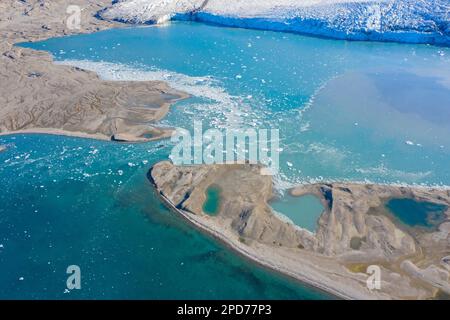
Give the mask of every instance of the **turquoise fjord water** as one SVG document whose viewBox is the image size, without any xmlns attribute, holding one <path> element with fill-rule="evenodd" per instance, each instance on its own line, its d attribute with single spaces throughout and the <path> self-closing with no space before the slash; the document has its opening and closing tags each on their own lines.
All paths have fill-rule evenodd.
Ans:
<svg viewBox="0 0 450 320">
<path fill-rule="evenodd" d="M 46 135 L 19 135 L 0 138 L 0 143 L 9 145 L 8 151 L 0 154 L 0 183 L 2 190 L 0 197 L 0 299 L 30 298 L 35 299 L 201 299 L 325 299 L 329 296 L 264 269 L 244 260 L 211 238 L 201 233 L 163 206 L 146 177 L 150 164 L 168 156 L 167 143 L 122 144 Z M 82 288 L 66 294 L 66 268 L 73 264 L 80 265 Z"/>
<path fill-rule="evenodd" d="M 93 34 L 59 38 L 23 45 L 49 51 L 60 61 L 96 71 L 106 79 L 165 80 L 175 87 L 190 92 L 193 98 L 177 103 L 163 123 L 190 129 L 194 119 L 203 120 L 204 130 L 209 127 L 224 128 L 233 127 L 280 128 L 280 149 L 281 180 L 289 184 L 319 179 L 330 180 L 351 180 L 396 183 L 450 185 L 450 168 L 448 164 L 450 153 L 450 49 L 433 46 L 327 40 L 282 33 L 217 27 L 194 23 L 178 22 L 165 27 L 146 27 L 110 30 Z"/>
<path fill-rule="evenodd" d="M 191 93 L 192 98 L 177 103 L 161 124 L 190 129 L 193 119 L 203 120 L 204 127 L 224 128 L 245 126 L 280 129 L 280 188 L 304 181 L 329 180 L 368 180 L 378 182 L 450 185 L 450 168 L 448 164 L 450 140 L 447 108 L 450 85 L 450 49 L 429 46 L 327 40 L 280 33 L 215 27 L 192 23 L 175 23 L 169 26 L 117 29 L 93 34 L 51 39 L 22 46 L 51 51 L 57 61 L 97 71 L 106 80 L 165 80 L 174 87 Z M 162 206 L 145 177 L 150 164 L 167 158 L 173 145 L 168 141 L 131 145 L 43 135 L 0 137 L 0 143 L 10 145 L 9 151 L 0 154 L 0 180 L 2 187 L 0 217 L 0 298 L 238 298 L 324 298 L 328 296 L 250 264 L 190 226 Z M 65 269 L 70 264 L 81 265 L 84 289 L 64 294 L 66 276 Z"/>
</svg>

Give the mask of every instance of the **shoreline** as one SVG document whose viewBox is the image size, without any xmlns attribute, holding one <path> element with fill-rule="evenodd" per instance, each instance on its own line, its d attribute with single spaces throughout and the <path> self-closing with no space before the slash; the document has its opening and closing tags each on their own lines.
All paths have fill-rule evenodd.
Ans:
<svg viewBox="0 0 450 320">
<path fill-rule="evenodd" d="M 262 260 L 256 254 L 244 249 L 244 247 L 230 241 L 227 236 L 211 228 L 192 218 L 187 214 L 181 210 L 176 208 L 173 203 L 161 194 L 160 197 L 167 206 L 199 230 L 212 237 L 217 240 L 235 253 L 243 257 L 249 261 L 276 273 L 289 278 L 300 283 L 300 284 L 308 286 L 315 290 L 317 290 L 329 295 L 332 295 L 339 299 L 350 300 L 358 299 L 345 294 L 345 293 L 338 291 L 314 281 L 315 280 L 305 277 L 300 277 L 296 274 L 273 264 L 270 261 Z"/>
<path fill-rule="evenodd" d="M 333 296 L 337 299 L 352 300 L 369 300 L 377 297 L 363 294 L 355 291 L 351 293 L 347 292 L 343 289 L 340 290 L 324 284 L 311 275 L 310 277 L 306 276 L 308 272 L 304 269 L 303 272 L 296 272 L 285 267 L 284 268 L 282 263 L 276 264 L 268 258 L 263 255 L 255 249 L 245 244 L 235 240 L 232 236 L 226 234 L 225 230 L 219 230 L 219 227 L 215 228 L 212 224 L 209 225 L 201 221 L 201 217 L 195 219 L 196 215 L 178 208 L 170 199 L 166 197 L 156 183 L 151 174 L 153 167 L 147 174 L 148 181 L 153 187 L 158 196 L 167 207 L 196 228 L 198 230 L 212 237 L 231 250 L 235 253 L 249 261 L 276 273 L 319 291 L 329 295 Z"/>
<path fill-rule="evenodd" d="M 114 29 L 131 27 L 122 23 L 107 21 L 98 17 L 98 11 L 112 4 L 107 0 L 101 0 L 95 3 L 84 0 L 75 0 L 70 4 L 82 6 L 82 23 L 80 29 L 70 30 L 62 17 L 66 18 L 66 3 L 47 3 L 42 7 L 37 0 L 19 4 L 12 0 L 0 4 L 0 19 L 5 17 L 12 22 L 0 24 L 1 37 L 0 54 L 0 79 L 7 79 L 6 85 L 0 88 L 0 104 L 4 104 L 0 111 L 0 136 L 19 134 L 48 134 L 109 141 L 137 143 L 153 141 L 170 137 L 174 129 L 158 125 L 159 121 L 166 116 L 172 105 L 191 96 L 187 93 L 174 89 L 165 81 L 105 81 L 95 72 L 72 66 L 59 65 L 48 51 L 21 47 L 20 44 L 46 40 L 50 38 L 72 36 Z M 157 105 L 157 108 L 135 107 L 132 102 L 137 99 Z M 21 10 L 26 10 L 28 14 L 21 14 Z M 165 93 L 172 97 L 166 98 Z"/>
<path fill-rule="evenodd" d="M 450 291 L 448 281 L 449 273 L 443 257 L 448 255 L 448 245 L 445 240 L 450 233 L 450 220 L 443 221 L 433 232 L 403 230 L 398 228 L 390 215 L 371 215 L 372 210 L 378 210 L 383 207 L 383 199 L 387 197 L 421 199 L 435 203 L 441 203 L 450 208 L 450 190 L 442 191 L 427 189 L 345 183 L 328 183 L 299 185 L 293 188 L 291 194 L 316 194 L 326 208 L 318 219 L 318 228 L 314 234 L 307 230 L 285 222 L 275 214 L 268 203 L 273 193 L 273 182 L 270 177 L 260 176 L 258 166 L 244 165 L 217 165 L 177 166 L 168 161 L 162 161 L 151 167 L 147 175 L 148 179 L 166 206 L 201 231 L 212 236 L 235 252 L 260 265 L 336 297 L 348 300 L 397 299 L 429 299 L 436 296 L 436 290 Z M 223 205 L 217 215 L 211 216 L 203 212 L 202 206 L 207 188 L 218 183 L 222 190 L 221 201 Z M 381 289 L 372 291 L 367 284 L 370 274 L 366 269 L 373 265 L 378 266 L 382 272 Z M 235 180 L 243 181 L 238 191 L 235 187 Z M 450 217 L 450 209 L 445 213 Z"/>
<path fill-rule="evenodd" d="M 155 191 L 163 204 L 183 219 L 195 227 L 199 231 L 208 236 L 210 236 L 235 253 L 244 258 L 248 261 L 290 279 L 310 288 L 332 296 L 337 299 L 351 300 L 358 299 L 357 297 L 353 297 L 344 293 L 321 284 L 305 276 L 301 277 L 297 274 L 284 269 L 280 266 L 275 265 L 269 261 L 263 260 L 256 253 L 245 250 L 244 245 L 240 245 L 231 241 L 227 236 L 195 219 L 186 212 L 177 208 L 166 196 L 161 193 L 149 172 L 147 176 L 150 183 L 155 189 Z"/>
</svg>

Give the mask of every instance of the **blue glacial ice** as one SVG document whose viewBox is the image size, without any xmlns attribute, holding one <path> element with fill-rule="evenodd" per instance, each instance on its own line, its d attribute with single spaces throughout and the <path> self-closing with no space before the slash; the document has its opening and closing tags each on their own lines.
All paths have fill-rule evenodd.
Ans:
<svg viewBox="0 0 450 320">
<path fill-rule="evenodd" d="M 228 26 L 292 32 L 339 39 L 379 41 L 390 41 L 414 43 L 426 43 L 450 46 L 450 0 L 290 0 L 132 0 L 123 0 L 116 3 L 99 14 L 102 18 L 135 23 L 157 23 L 169 20 L 192 20 Z"/>
</svg>

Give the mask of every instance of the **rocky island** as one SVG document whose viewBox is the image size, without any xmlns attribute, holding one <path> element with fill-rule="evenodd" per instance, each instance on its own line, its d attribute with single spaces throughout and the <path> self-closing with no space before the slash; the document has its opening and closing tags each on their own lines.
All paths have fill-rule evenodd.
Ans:
<svg viewBox="0 0 450 320">
<path fill-rule="evenodd" d="M 282 219 L 274 213 L 269 204 L 270 199 L 274 197 L 273 182 L 270 176 L 260 175 L 260 167 L 255 165 L 220 165 L 176 166 L 166 160 L 153 166 L 148 176 L 166 203 L 194 225 L 219 239 L 251 260 L 346 299 L 426 299 L 449 296 L 450 292 L 449 274 L 450 270 L 450 209 L 450 190 L 399 186 L 345 183 L 327 183 L 303 185 L 293 188 L 290 192 L 294 197 L 312 193 L 321 200 L 325 208 L 318 221 L 318 226 L 315 233 L 298 227 Z M 409 227 L 396 219 L 384 208 L 387 200 L 396 198 L 430 202 L 445 206 L 444 218 L 432 228 Z M 213 185 L 220 189 L 220 205 L 216 215 L 206 214 L 203 209 L 207 189 Z M 372 265 L 380 266 L 381 274 L 380 288 L 372 290 L 367 287 L 367 268 Z M 300 214 L 303 208 L 297 208 Z"/>
</svg>

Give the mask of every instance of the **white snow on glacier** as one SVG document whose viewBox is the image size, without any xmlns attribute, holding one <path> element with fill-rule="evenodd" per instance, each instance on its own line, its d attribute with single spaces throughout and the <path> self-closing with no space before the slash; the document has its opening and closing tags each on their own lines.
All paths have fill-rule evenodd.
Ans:
<svg viewBox="0 0 450 320">
<path fill-rule="evenodd" d="M 204 2 L 203 0 L 117 0 L 110 9 L 109 7 L 98 14 L 104 19 L 121 21 L 131 23 L 158 23 L 165 22 L 173 17 L 176 13 L 189 13 L 194 12 L 201 8 Z"/>
<path fill-rule="evenodd" d="M 178 20 L 194 20 L 228 26 L 293 32 L 341 39 L 360 40 L 389 41 L 450 45 L 450 0 L 118 0 L 111 7 L 98 14 L 106 19 L 123 21 L 133 23 L 157 23 L 171 19 Z"/>
</svg>

